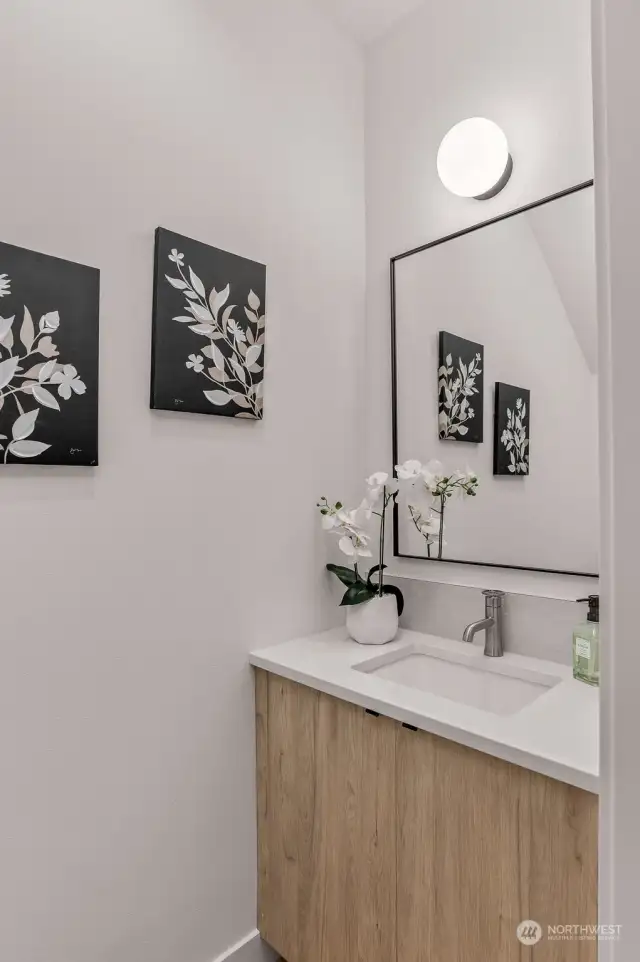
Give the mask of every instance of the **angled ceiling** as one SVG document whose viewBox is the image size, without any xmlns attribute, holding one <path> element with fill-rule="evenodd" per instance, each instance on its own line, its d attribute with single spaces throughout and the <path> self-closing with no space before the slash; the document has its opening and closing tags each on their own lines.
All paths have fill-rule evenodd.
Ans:
<svg viewBox="0 0 640 962">
<path fill-rule="evenodd" d="M 368 43 L 384 33 L 399 20 L 422 4 L 425 0 L 313 0 L 316 4 L 341 25 L 353 38 L 362 43 Z"/>
</svg>

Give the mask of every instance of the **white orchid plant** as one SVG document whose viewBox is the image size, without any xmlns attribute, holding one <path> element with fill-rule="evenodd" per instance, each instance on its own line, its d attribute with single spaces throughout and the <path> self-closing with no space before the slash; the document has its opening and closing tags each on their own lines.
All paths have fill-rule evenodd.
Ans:
<svg viewBox="0 0 640 962">
<path fill-rule="evenodd" d="M 479 483 L 477 473 L 468 468 L 465 472 L 457 471 L 446 473 L 441 462 L 433 460 L 424 466 L 419 460 L 408 460 L 403 464 L 396 466 L 396 473 L 400 482 L 409 483 L 411 490 L 418 492 L 424 501 L 422 506 L 408 502 L 408 509 L 412 522 L 427 543 L 427 557 L 432 558 L 432 549 L 436 549 L 436 558 L 441 561 L 446 543 L 444 539 L 445 526 L 444 521 L 445 511 L 448 501 L 455 496 L 464 498 L 476 496 Z"/>
<path fill-rule="evenodd" d="M 399 489 L 398 481 L 384 472 L 377 472 L 367 479 L 367 489 L 365 497 L 358 508 L 348 510 L 340 501 L 332 505 L 324 496 L 318 503 L 324 530 L 338 537 L 338 547 L 351 561 L 353 567 L 331 564 L 326 565 L 328 571 L 336 575 L 347 589 L 340 606 L 351 606 L 361 604 L 374 598 L 386 595 L 395 595 L 399 615 L 403 613 L 404 599 L 400 588 L 384 583 L 384 553 L 387 510 L 395 503 Z M 378 539 L 379 543 L 379 559 L 377 564 L 370 568 L 366 576 L 361 573 L 360 562 L 374 557 L 370 546 L 372 537 L 366 528 L 374 516 L 379 519 Z"/>
</svg>

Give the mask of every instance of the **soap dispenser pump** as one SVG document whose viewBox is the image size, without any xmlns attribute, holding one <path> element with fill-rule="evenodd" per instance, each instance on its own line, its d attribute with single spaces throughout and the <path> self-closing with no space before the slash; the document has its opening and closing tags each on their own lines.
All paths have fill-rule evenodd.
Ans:
<svg viewBox="0 0 640 962">
<path fill-rule="evenodd" d="M 593 686 L 598 686 L 600 678 L 600 647 L 599 624 L 599 595 L 591 595 L 587 598 L 578 600 L 581 602 L 588 602 L 589 607 L 587 622 L 577 626 L 573 634 L 573 677 Z"/>
</svg>

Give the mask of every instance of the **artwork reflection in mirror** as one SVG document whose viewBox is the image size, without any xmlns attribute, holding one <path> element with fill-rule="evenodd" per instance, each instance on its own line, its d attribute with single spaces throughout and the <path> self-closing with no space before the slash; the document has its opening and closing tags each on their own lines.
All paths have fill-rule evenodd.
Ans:
<svg viewBox="0 0 640 962">
<path fill-rule="evenodd" d="M 441 330 L 439 338 L 438 383 L 439 406 L 438 417 L 439 439 L 478 443 L 483 441 L 484 376 L 483 345 Z"/>
<path fill-rule="evenodd" d="M 531 402 L 530 391 L 504 383 L 496 383 L 495 388 L 494 433 L 494 475 L 501 476 L 524 477 L 529 475 L 530 465 L 530 436 Z"/>
<path fill-rule="evenodd" d="M 446 504 L 446 534 L 442 556 L 427 544 L 408 508 L 410 502 L 428 519 L 431 505 L 416 503 L 416 486 L 399 501 L 394 536 L 395 556 L 595 576 L 598 570 L 597 322 L 596 305 L 594 199 L 592 184 L 586 184 L 393 258 L 394 410 L 394 463 L 440 461 L 443 478 L 470 472 L 479 478 L 474 498 L 452 497 Z M 461 419 L 462 397 L 452 422 L 456 391 L 469 376 L 468 344 L 477 346 L 479 372 L 470 387 L 480 392 L 467 399 Z"/>
</svg>

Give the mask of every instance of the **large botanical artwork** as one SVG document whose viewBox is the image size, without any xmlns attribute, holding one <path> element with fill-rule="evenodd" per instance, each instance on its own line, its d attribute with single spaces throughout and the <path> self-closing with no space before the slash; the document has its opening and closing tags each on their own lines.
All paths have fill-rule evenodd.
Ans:
<svg viewBox="0 0 640 962">
<path fill-rule="evenodd" d="M 158 227 L 156 241 L 151 404 L 153 408 L 249 419 L 262 419 L 264 397 L 266 267 L 260 264 Z"/>
<path fill-rule="evenodd" d="M 95 269 L 0 242 L 0 464 L 29 463 L 72 465 L 96 465 L 98 461 L 98 350 L 99 272 Z"/>
<path fill-rule="evenodd" d="M 439 332 L 438 407 L 439 439 L 479 443 L 483 441 L 483 423 L 484 349 L 482 345 L 446 332 Z"/>
<path fill-rule="evenodd" d="M 529 390 L 498 382 L 495 387 L 494 475 L 525 476 L 529 474 L 530 466 L 530 394 Z"/>
</svg>

